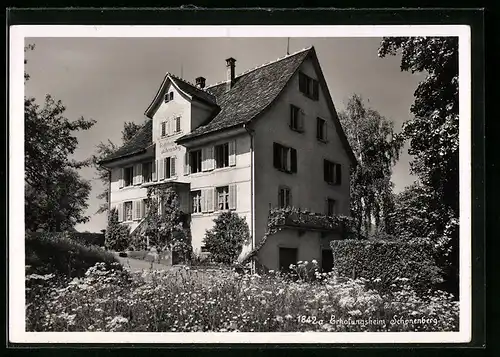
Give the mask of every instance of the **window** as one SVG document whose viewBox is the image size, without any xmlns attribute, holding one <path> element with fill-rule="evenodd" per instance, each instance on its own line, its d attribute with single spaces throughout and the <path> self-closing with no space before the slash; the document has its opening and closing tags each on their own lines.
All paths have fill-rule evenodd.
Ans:
<svg viewBox="0 0 500 357">
<path fill-rule="evenodd" d="M 327 160 L 324 160 L 324 180 L 330 184 L 336 185 L 340 185 L 342 176 L 341 169 L 341 165 L 339 164 L 334 163 Z"/>
<path fill-rule="evenodd" d="M 219 145 L 215 146 L 215 152 L 216 168 L 221 168 L 230 166 L 229 165 L 229 143 Z"/>
<path fill-rule="evenodd" d="M 124 186 L 131 186 L 133 183 L 133 167 L 128 167 L 124 169 Z"/>
<path fill-rule="evenodd" d="M 327 201 L 327 212 L 326 212 L 328 216 L 332 216 L 336 214 L 336 201 L 333 199 L 328 198 Z"/>
<path fill-rule="evenodd" d="M 149 213 L 149 212 L 151 205 L 151 199 L 145 198 L 147 199 L 143 199 L 142 203 L 143 207 L 144 217 L 146 217 Z"/>
<path fill-rule="evenodd" d="M 172 171 L 171 168 L 171 158 L 169 157 L 165 158 L 164 159 L 164 163 L 165 177 L 166 179 L 171 178 L 172 174 L 171 176 Z"/>
<path fill-rule="evenodd" d="M 280 208 L 290 207 L 291 205 L 291 192 L 290 188 L 286 187 L 281 187 L 279 188 L 278 197 L 278 203 Z"/>
<path fill-rule="evenodd" d="M 133 219 L 133 212 L 132 201 L 128 201 L 124 203 L 125 221 L 132 221 Z"/>
<path fill-rule="evenodd" d="M 191 173 L 194 173 L 201 172 L 201 162 L 202 164 L 201 155 L 201 150 L 197 150 L 190 152 L 190 165 Z"/>
<path fill-rule="evenodd" d="M 170 93 L 165 94 L 165 103 L 166 103 L 173 100 L 174 96 L 174 93 L 172 92 L 168 92 Z"/>
<path fill-rule="evenodd" d="M 296 248 L 286 248 L 280 247 L 279 250 L 279 270 L 285 272 L 289 272 L 290 270 L 290 265 L 293 264 L 295 265 L 297 263 L 298 259 L 297 260 L 298 254 L 298 249 Z"/>
<path fill-rule="evenodd" d="M 197 190 L 199 191 L 193 191 L 191 192 L 192 202 L 192 213 L 201 213 L 201 202 L 202 198 L 201 194 L 201 190 Z"/>
<path fill-rule="evenodd" d="M 322 256 L 321 267 L 323 272 L 331 272 L 333 269 L 333 253 L 331 249 L 323 249 L 322 252 Z"/>
<path fill-rule="evenodd" d="M 218 210 L 228 210 L 229 208 L 229 186 L 224 186 L 222 187 L 218 187 L 216 188 L 217 196 L 217 206 Z"/>
<path fill-rule="evenodd" d="M 290 109 L 290 128 L 293 130 L 301 132 L 303 130 L 301 114 L 301 109 L 291 104 Z"/>
<path fill-rule="evenodd" d="M 323 119 L 318 117 L 317 120 L 317 139 L 321 141 L 326 141 L 326 121 Z"/>
<path fill-rule="evenodd" d="M 296 149 L 286 147 L 277 143 L 273 143 L 273 161 L 274 167 L 279 170 L 284 171 L 290 173 L 297 173 L 297 153 Z"/>
<path fill-rule="evenodd" d="M 177 133 L 181 131 L 181 123 L 180 119 L 181 119 L 180 117 L 176 117 L 174 120 L 175 126 L 175 132 Z"/>
<path fill-rule="evenodd" d="M 166 135 L 166 128 L 167 122 L 165 121 L 163 122 L 161 122 L 161 137 L 165 137 Z"/>
<path fill-rule="evenodd" d="M 319 84 L 317 80 L 315 80 L 301 72 L 299 74 L 299 88 L 300 92 L 304 93 L 305 95 L 314 100 L 318 100 L 319 98 Z"/>
<path fill-rule="evenodd" d="M 142 168 L 143 182 L 147 183 L 152 181 L 152 174 L 153 170 L 152 168 L 153 162 L 142 163 Z"/>
</svg>

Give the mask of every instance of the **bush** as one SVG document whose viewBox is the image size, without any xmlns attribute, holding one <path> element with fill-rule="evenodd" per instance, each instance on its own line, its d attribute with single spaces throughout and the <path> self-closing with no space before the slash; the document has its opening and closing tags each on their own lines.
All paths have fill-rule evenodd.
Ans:
<svg viewBox="0 0 500 357">
<path fill-rule="evenodd" d="M 123 251 L 129 247 L 130 239 L 130 229 L 129 227 L 118 222 L 118 212 L 114 207 L 109 213 L 108 220 L 108 224 L 105 235 L 105 244 L 106 248 L 111 250 L 118 251 Z"/>
<path fill-rule="evenodd" d="M 426 242 L 416 240 L 406 242 L 400 241 L 339 240 L 330 242 L 334 256 L 334 269 L 340 276 L 361 277 L 375 282 L 378 289 L 385 291 L 400 278 L 408 279 L 408 284 L 420 293 L 434 287 L 442 281 L 441 272 L 435 263 L 433 246 Z"/>
<path fill-rule="evenodd" d="M 211 253 L 211 261 L 228 265 L 234 263 L 241 252 L 244 244 L 248 241 L 250 235 L 248 226 L 245 219 L 240 217 L 234 212 L 229 211 L 221 213 L 218 217 L 213 220 L 215 224 L 213 228 L 207 231 L 204 240 L 204 244 L 207 251 Z"/>
<path fill-rule="evenodd" d="M 93 267 L 97 262 L 102 262 L 109 266 L 117 261 L 113 255 L 96 246 L 86 246 L 70 238 L 70 234 L 66 233 L 48 233 L 38 234 L 27 234 L 25 239 L 26 261 L 26 265 L 29 265 L 28 274 L 55 274 L 70 277 L 76 277 L 83 276 L 88 268 Z"/>
</svg>

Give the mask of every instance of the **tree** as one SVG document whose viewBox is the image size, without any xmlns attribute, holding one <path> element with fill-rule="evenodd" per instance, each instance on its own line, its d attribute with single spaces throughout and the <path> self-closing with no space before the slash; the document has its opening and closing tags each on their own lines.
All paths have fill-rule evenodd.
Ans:
<svg viewBox="0 0 500 357">
<path fill-rule="evenodd" d="M 204 240 L 204 244 L 207 251 L 211 253 L 211 259 L 215 262 L 228 265 L 235 262 L 242 250 L 243 246 L 249 239 L 250 235 L 248 225 L 245 218 L 239 217 L 236 213 L 229 211 L 223 212 L 214 219 L 214 227 L 206 232 Z"/>
<path fill-rule="evenodd" d="M 104 189 L 96 197 L 100 200 L 105 200 L 99 206 L 97 213 L 102 213 L 107 212 L 109 205 L 109 192 L 110 174 L 109 170 L 100 165 L 101 160 L 115 152 L 119 147 L 109 140 L 105 143 L 101 142 L 97 145 L 96 152 L 92 157 L 91 160 L 96 170 L 98 179 L 102 182 Z M 134 137 L 143 126 L 132 122 L 124 122 L 124 127 L 122 131 L 122 143 L 124 144 Z"/>
<path fill-rule="evenodd" d="M 118 218 L 118 212 L 114 207 L 108 216 L 108 223 L 107 228 L 105 234 L 105 247 L 108 249 L 121 252 L 127 249 L 129 245 L 130 231 L 129 227 L 125 225 L 119 223 Z"/>
<path fill-rule="evenodd" d="M 458 37 L 397 37 L 383 39 L 379 49 L 379 56 L 394 55 L 399 51 L 401 52 L 401 71 L 424 72 L 428 75 L 417 87 L 414 94 L 415 100 L 410 109 L 414 117 L 403 124 L 401 139 L 409 141 L 409 153 L 413 158 L 410 164 L 411 172 L 418 177 L 421 187 L 414 187 L 403 197 L 412 198 L 400 201 L 401 206 L 409 205 L 413 201 L 421 201 L 426 205 L 421 207 L 432 219 L 432 236 L 439 240 L 438 244 L 444 257 L 443 264 L 449 269 L 447 278 L 456 293 L 458 289 L 458 225 L 459 211 L 458 120 Z M 410 227 L 407 232 L 419 232 Z"/>
<path fill-rule="evenodd" d="M 150 246 L 154 246 L 160 251 L 170 250 L 173 254 L 177 254 L 184 262 L 190 258 L 192 250 L 190 229 L 187 215 L 181 211 L 178 197 L 175 191 L 171 188 L 164 185 L 158 185 L 153 187 L 148 187 L 148 194 L 145 219 L 143 227 L 140 233 L 140 237 L 147 239 Z"/>
<path fill-rule="evenodd" d="M 371 108 L 367 108 L 361 96 L 354 94 L 347 103 L 346 110 L 339 113 L 339 117 L 351 147 L 359 164 L 352 168 L 350 185 L 351 195 L 351 214 L 356 222 L 358 232 L 369 233 L 373 220 L 378 230 L 383 226 L 384 233 L 392 233 L 392 227 L 390 215 L 393 209 L 393 197 L 392 193 L 393 185 L 391 181 L 392 168 L 398 159 L 401 148 L 401 141 L 394 139 L 393 124 L 375 110 Z"/>
<path fill-rule="evenodd" d="M 78 141 L 74 133 L 81 130 L 88 130 L 94 125 L 95 121 L 82 118 L 71 122 L 63 115 L 66 109 L 60 100 L 56 100 L 47 94 L 43 107 L 37 104 L 35 98 L 25 98 L 25 188 L 26 230 L 41 230 L 58 231 L 68 229 L 79 223 L 87 222 L 88 217 L 83 214 L 87 206 L 86 202 L 91 188 L 89 182 L 81 178 L 76 170 L 90 164 L 89 160 L 78 161 L 71 158 L 77 147 Z M 29 75 L 25 73 L 25 81 L 29 80 Z M 25 50 L 33 49 L 33 46 L 27 46 Z"/>
</svg>

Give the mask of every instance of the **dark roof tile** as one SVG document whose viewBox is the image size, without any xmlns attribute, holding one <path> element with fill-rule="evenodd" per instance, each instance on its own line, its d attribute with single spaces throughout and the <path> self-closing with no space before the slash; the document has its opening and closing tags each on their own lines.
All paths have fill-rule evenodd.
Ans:
<svg viewBox="0 0 500 357">
<path fill-rule="evenodd" d="M 180 89 L 191 96 L 208 104 L 213 105 L 217 105 L 216 101 L 216 97 L 212 94 L 206 91 L 202 90 L 198 88 L 194 85 L 182 79 L 177 77 L 170 74 L 170 77 Z"/>
</svg>

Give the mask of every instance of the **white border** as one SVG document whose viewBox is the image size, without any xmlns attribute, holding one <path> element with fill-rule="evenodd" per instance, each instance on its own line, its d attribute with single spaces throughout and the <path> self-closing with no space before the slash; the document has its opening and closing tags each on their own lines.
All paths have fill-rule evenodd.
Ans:
<svg viewBox="0 0 500 357">
<path fill-rule="evenodd" d="M 465 25 L 393 26 L 123 26 L 24 25 L 10 27 L 10 66 L 9 127 L 10 131 L 9 182 L 9 333 L 9 342 L 24 343 L 274 343 L 432 343 L 470 342 L 471 338 L 471 131 L 471 60 L 470 27 Z M 24 176 L 24 46 L 26 37 L 311 37 L 380 37 L 385 36 L 459 36 L 459 104 L 460 212 L 460 312 L 459 332 L 348 332 L 328 333 L 320 332 L 298 333 L 154 333 L 83 332 L 25 332 L 24 250 L 24 184 L 19 178 Z"/>
</svg>

